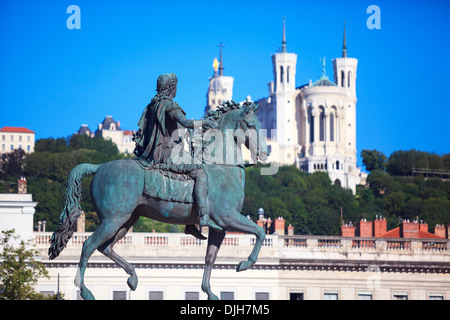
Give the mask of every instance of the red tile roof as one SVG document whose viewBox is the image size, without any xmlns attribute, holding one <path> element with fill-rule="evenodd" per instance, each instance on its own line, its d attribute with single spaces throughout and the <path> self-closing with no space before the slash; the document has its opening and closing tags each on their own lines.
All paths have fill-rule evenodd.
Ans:
<svg viewBox="0 0 450 320">
<path fill-rule="evenodd" d="M 400 228 L 398 227 L 396 228 L 391 230 L 383 234 L 379 235 L 379 237 L 388 238 L 400 238 Z"/>
<path fill-rule="evenodd" d="M 35 133 L 35 132 L 24 127 L 2 127 L 4 128 L 0 129 L 0 132 L 8 132 L 25 133 Z"/>
<path fill-rule="evenodd" d="M 400 227 L 395 228 L 385 233 L 380 235 L 379 237 L 388 238 L 400 238 Z M 422 239 L 445 239 L 445 238 L 429 232 L 419 230 L 419 238 Z"/>
</svg>

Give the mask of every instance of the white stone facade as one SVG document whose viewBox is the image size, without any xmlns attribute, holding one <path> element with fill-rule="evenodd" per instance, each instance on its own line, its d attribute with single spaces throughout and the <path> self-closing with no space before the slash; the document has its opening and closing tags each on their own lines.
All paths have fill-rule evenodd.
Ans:
<svg viewBox="0 0 450 320">
<path fill-rule="evenodd" d="M 268 129 L 268 146 L 279 151 L 270 156 L 269 160 L 284 165 L 295 165 L 306 172 L 324 171 L 328 173 L 332 182 L 352 190 L 355 194 L 357 184 L 361 182 L 361 171 L 357 166 L 356 131 L 356 77 L 358 60 L 354 58 L 348 58 L 344 52 L 342 58 L 333 59 L 334 82 L 330 81 L 325 74 L 325 58 L 322 78 L 316 81 L 299 87 L 295 87 L 297 54 L 286 52 L 285 39 L 283 34 L 283 50 L 272 55 L 274 81 L 269 82 L 269 96 L 255 102 L 260 105 L 258 116 L 264 129 Z"/>
<path fill-rule="evenodd" d="M 17 149 L 21 149 L 28 153 L 34 152 L 35 144 L 35 132 L 26 128 L 20 127 L 3 127 L 0 131 L 0 154 L 12 152 L 12 151 Z"/>
<path fill-rule="evenodd" d="M 136 131 L 126 130 L 122 130 L 120 126 L 120 122 L 113 119 L 112 116 L 106 116 L 102 123 L 99 124 L 97 129 L 94 133 L 90 130 L 86 124 L 82 124 L 77 134 L 84 134 L 90 137 L 99 136 L 103 137 L 105 140 L 109 140 L 113 142 L 117 147 L 120 153 L 128 154 L 132 154 L 135 147 L 135 143 L 132 139 L 133 135 Z"/>
<path fill-rule="evenodd" d="M 31 194 L 17 194 L 9 193 L 7 194 L 0 194 L 0 231 L 5 231 L 14 229 L 16 234 L 20 236 L 21 240 L 27 241 L 33 239 L 33 218 L 37 202 L 33 202 Z"/>
<path fill-rule="evenodd" d="M 254 245 L 254 235 L 228 234 L 222 244 L 211 277 L 211 288 L 219 297 L 237 300 L 287 300 L 291 299 L 320 300 L 334 299 L 343 300 L 369 299 L 374 300 L 392 300 L 406 298 L 411 300 L 450 299 L 450 239 L 403 239 L 315 236 L 295 236 L 267 235 L 256 264 L 249 270 L 237 273 L 235 269 L 239 261 L 246 260 Z M 97 251 L 90 259 L 85 276 L 85 283 L 98 300 L 124 299 L 137 300 L 159 299 L 170 300 L 207 299 L 201 290 L 206 242 L 181 233 L 143 233 L 131 232 L 116 244 L 115 251 L 135 267 L 139 282 L 136 292 L 131 291 L 126 284 L 128 276 L 126 272 Z M 80 299 L 79 290 L 73 285 L 82 245 L 92 233 L 75 233 L 59 257 L 51 261 L 46 259 L 51 233 L 35 233 L 34 241 L 49 272 L 50 278 L 40 278 L 36 288 L 38 292 L 57 292 L 58 274 L 60 278 L 60 289 L 67 300 Z"/>
</svg>

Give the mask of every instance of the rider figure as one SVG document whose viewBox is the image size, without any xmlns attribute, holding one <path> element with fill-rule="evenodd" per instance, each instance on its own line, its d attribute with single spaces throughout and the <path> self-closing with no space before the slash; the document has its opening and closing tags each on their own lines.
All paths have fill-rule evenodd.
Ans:
<svg viewBox="0 0 450 320">
<path fill-rule="evenodd" d="M 184 163 L 175 163 L 172 158 L 172 151 L 174 147 L 178 147 L 182 142 L 181 138 L 176 141 L 172 136 L 174 131 L 178 129 L 178 125 L 185 128 L 194 129 L 194 120 L 188 120 L 185 116 L 186 112 L 172 99 L 176 96 L 177 86 L 177 76 L 173 73 L 159 75 L 157 82 L 157 93 L 143 112 L 138 124 L 139 128 L 138 132 L 134 135 L 133 139 L 136 143 L 134 154 L 138 157 L 145 160 L 161 169 L 187 174 L 195 181 L 194 188 L 194 199 L 197 205 L 199 212 L 199 222 L 200 226 L 209 226 L 219 231 L 223 230 L 210 219 L 206 201 L 207 193 L 207 177 L 204 168 L 202 164 Z M 193 224 L 186 226 L 185 233 L 191 234 L 199 238 L 205 239 Z M 209 120 L 202 120 L 202 126 L 208 128 L 217 128 L 217 124 Z"/>
</svg>

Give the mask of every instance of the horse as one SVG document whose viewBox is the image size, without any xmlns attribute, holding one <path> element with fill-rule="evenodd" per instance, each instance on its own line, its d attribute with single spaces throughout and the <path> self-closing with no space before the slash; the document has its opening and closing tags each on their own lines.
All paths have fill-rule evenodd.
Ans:
<svg viewBox="0 0 450 320">
<path fill-rule="evenodd" d="M 81 212 L 81 181 L 85 176 L 94 174 L 90 187 L 91 197 L 101 224 L 83 244 L 74 285 L 80 288 L 81 297 L 86 300 L 95 300 L 93 293 L 84 285 L 84 276 L 88 260 L 96 249 L 123 268 L 129 276 L 127 283 L 131 290 L 136 290 L 138 280 L 134 267 L 113 250 L 114 244 L 125 236 L 128 231 L 141 216 L 167 223 L 186 225 L 197 224 L 199 217 L 198 210 L 194 202 L 179 202 L 161 199 L 157 195 L 144 193 L 145 175 L 157 174 L 157 170 L 145 169 L 134 159 L 122 159 L 100 164 L 84 163 L 74 167 L 68 177 L 66 193 L 66 202 L 56 229 L 50 240 L 49 259 L 55 259 L 66 246 L 74 231 L 77 219 Z M 246 270 L 256 263 L 265 234 L 264 229 L 240 213 L 244 200 L 245 172 L 244 165 L 235 163 L 208 163 L 205 159 L 204 164 L 208 178 L 208 205 L 211 219 L 224 230 L 220 231 L 209 227 L 207 250 L 205 258 L 205 267 L 201 287 L 211 301 L 219 298 L 211 291 L 210 277 L 219 249 L 227 231 L 234 231 L 255 234 L 256 240 L 253 249 L 247 260 L 239 262 L 236 269 L 237 273 Z M 253 159 L 267 160 L 268 152 L 265 140 L 259 135 L 251 137 L 247 131 L 260 132 L 261 125 L 256 115 L 257 107 L 251 101 L 240 104 L 227 101 L 221 107 L 205 116 L 218 124 L 220 134 L 228 136 L 236 152 L 235 156 L 239 159 L 242 143 L 249 148 Z M 215 149 L 216 153 L 223 147 L 224 156 L 230 158 L 230 148 L 224 144 Z M 213 145 L 210 139 L 209 148 Z M 217 141 L 218 134 L 214 135 Z"/>
</svg>

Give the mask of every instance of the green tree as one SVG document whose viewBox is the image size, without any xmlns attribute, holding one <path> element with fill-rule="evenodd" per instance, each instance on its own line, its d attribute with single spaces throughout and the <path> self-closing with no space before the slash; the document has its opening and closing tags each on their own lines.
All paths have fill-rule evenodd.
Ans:
<svg viewBox="0 0 450 320">
<path fill-rule="evenodd" d="M 2 154 L 2 158 L 0 162 L 0 177 L 3 178 L 12 179 L 16 181 L 23 173 L 23 168 L 25 156 L 25 151 L 21 149 L 16 149 L 10 152 Z"/>
<path fill-rule="evenodd" d="M 48 273 L 44 265 L 40 262 L 36 261 L 34 257 L 38 254 L 37 250 L 29 249 L 27 243 L 21 240 L 18 246 L 13 245 L 19 238 L 15 233 L 13 229 L 8 231 L 2 231 L 1 244 L 3 248 L 0 257 L 0 300 L 20 300 L 35 299 L 40 297 L 33 291 L 33 287 L 37 282 L 39 277 L 48 277 Z"/>
<path fill-rule="evenodd" d="M 46 152 L 57 153 L 66 152 L 68 151 L 68 147 L 67 142 L 65 138 L 60 138 L 56 139 L 52 138 L 48 138 L 46 139 L 40 139 L 36 141 L 35 146 L 35 152 Z"/>
<path fill-rule="evenodd" d="M 373 150 L 368 150 L 366 149 L 361 151 L 361 156 L 363 159 L 363 163 L 365 166 L 367 171 L 382 170 L 383 172 L 386 168 L 387 162 L 387 158 L 382 152 L 375 149 Z"/>
</svg>

